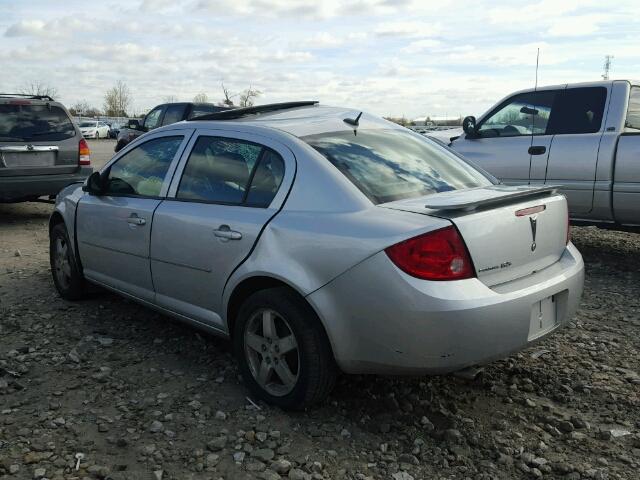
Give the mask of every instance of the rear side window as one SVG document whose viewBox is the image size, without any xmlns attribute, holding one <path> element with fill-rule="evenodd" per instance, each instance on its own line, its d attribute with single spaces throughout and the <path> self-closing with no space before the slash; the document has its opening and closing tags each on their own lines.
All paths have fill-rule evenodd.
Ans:
<svg viewBox="0 0 640 480">
<path fill-rule="evenodd" d="M 631 129 L 640 130 L 640 87 L 635 86 L 631 88 L 625 126 L 626 127 Z"/>
<path fill-rule="evenodd" d="M 147 196 L 155 197 L 159 196 L 169 167 L 183 139 L 183 135 L 157 138 L 146 142 L 131 150 L 110 167 L 106 194 L 120 195 Z"/>
<path fill-rule="evenodd" d="M 60 141 L 75 136 L 74 126 L 64 110 L 57 106 L 17 104 L 4 103 L 0 105 L 0 141 L 12 142 L 39 141 Z"/>
<path fill-rule="evenodd" d="M 257 164 L 263 149 L 260 145 L 240 140 L 217 137 L 202 136 L 197 141 L 187 161 L 176 195 L 178 199 L 202 201 L 230 204 L 240 204 L 244 202 L 252 171 Z"/>
<path fill-rule="evenodd" d="M 185 112 L 186 106 L 185 104 L 178 104 L 174 105 L 168 105 L 163 118 L 162 125 L 166 125 L 171 124 L 178 122 L 182 120 Z"/>
<path fill-rule="evenodd" d="M 254 172 L 250 187 L 247 194 L 246 203 L 249 206 L 260 207 L 264 208 L 268 207 L 276 194 L 284 176 L 284 164 L 282 158 L 278 154 L 266 148 Z"/>
<path fill-rule="evenodd" d="M 492 185 L 491 181 L 479 171 L 446 149 L 417 134 L 397 129 L 387 130 L 358 130 L 356 136 L 353 131 L 324 133 L 301 138 L 322 154 L 375 204 L 416 197 L 445 191 Z"/>
<path fill-rule="evenodd" d="M 590 87 L 588 88 L 572 88 L 561 91 L 557 97 L 547 127 L 547 134 L 580 134 L 595 133 L 600 130 L 603 118 L 607 92 L 605 87 Z"/>
</svg>

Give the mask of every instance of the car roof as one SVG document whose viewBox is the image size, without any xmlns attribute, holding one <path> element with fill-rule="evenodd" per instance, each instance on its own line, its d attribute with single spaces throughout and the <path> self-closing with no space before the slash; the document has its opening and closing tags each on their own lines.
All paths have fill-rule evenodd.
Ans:
<svg viewBox="0 0 640 480">
<path fill-rule="evenodd" d="M 298 137 L 302 137 L 321 133 L 339 131 L 353 131 L 355 127 L 345 122 L 344 119 L 354 119 L 362 112 L 357 129 L 403 128 L 381 118 L 353 108 L 337 107 L 314 104 L 261 113 L 251 114 L 238 118 L 226 120 L 201 120 L 195 119 L 166 126 L 155 130 L 182 128 L 202 128 L 210 129 L 224 124 L 225 128 L 233 125 L 245 127 L 259 127 L 283 131 Z"/>
</svg>

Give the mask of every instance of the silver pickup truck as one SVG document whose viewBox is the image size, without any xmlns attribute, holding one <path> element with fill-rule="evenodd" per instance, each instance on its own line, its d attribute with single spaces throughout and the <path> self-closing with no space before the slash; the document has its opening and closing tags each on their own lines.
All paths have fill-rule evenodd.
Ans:
<svg viewBox="0 0 640 480">
<path fill-rule="evenodd" d="M 585 223 L 620 229 L 635 229 L 640 226 L 640 81 L 616 80 L 542 87 L 516 92 L 504 98 L 478 119 L 466 117 L 463 124 L 464 133 L 451 139 L 450 147 L 508 184 L 547 184 L 562 185 L 561 190 L 568 199 L 572 219 L 577 223 Z"/>
</svg>

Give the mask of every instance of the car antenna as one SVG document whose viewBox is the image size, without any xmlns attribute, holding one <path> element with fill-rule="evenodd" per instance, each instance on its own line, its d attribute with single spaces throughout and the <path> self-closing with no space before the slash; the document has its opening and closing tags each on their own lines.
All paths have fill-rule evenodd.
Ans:
<svg viewBox="0 0 640 480">
<path fill-rule="evenodd" d="M 342 120 L 349 125 L 356 126 L 356 128 L 359 124 L 359 120 L 361 117 L 363 113 L 362 110 L 357 116 L 355 119 L 350 118 L 346 118 Z"/>
</svg>

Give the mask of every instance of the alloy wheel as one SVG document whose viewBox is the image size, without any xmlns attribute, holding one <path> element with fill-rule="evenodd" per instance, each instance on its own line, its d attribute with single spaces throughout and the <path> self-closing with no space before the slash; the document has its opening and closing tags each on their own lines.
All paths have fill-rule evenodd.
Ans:
<svg viewBox="0 0 640 480">
<path fill-rule="evenodd" d="M 247 361 L 251 374 L 260 387 L 272 396 L 284 396 L 291 392 L 297 383 L 300 372 L 300 354 L 297 341 L 291 327 L 287 321 L 273 309 L 258 309 L 250 318 L 246 325 L 244 333 L 244 348 Z"/>
<path fill-rule="evenodd" d="M 71 266 L 69 256 L 68 244 L 64 238 L 58 237 L 55 241 L 54 264 L 54 273 L 59 283 L 62 288 L 69 288 L 71 281 Z"/>
</svg>

